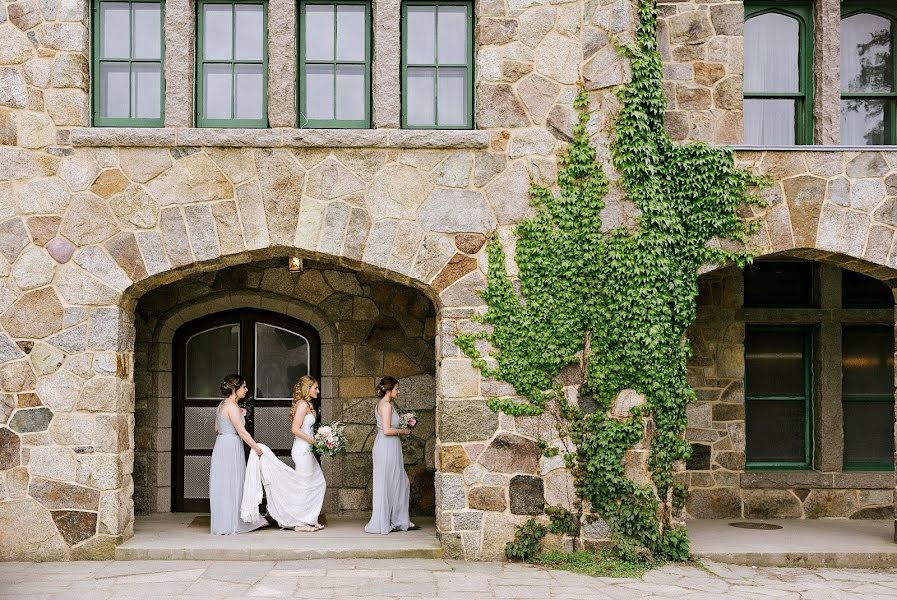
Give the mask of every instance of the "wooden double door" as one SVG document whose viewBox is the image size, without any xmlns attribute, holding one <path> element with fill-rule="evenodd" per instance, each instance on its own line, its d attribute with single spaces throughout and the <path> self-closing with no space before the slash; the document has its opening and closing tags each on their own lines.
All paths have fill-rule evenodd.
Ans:
<svg viewBox="0 0 897 600">
<path fill-rule="evenodd" d="M 173 349 L 172 510 L 182 512 L 209 512 L 209 473 L 216 434 L 214 430 L 215 412 L 221 399 L 220 387 L 223 377 L 231 373 L 239 373 L 246 379 L 252 408 L 247 416 L 247 430 L 259 442 L 267 445 L 288 464 L 292 465 L 290 455 L 293 439 L 289 417 L 293 386 L 301 375 L 310 374 L 320 381 L 320 339 L 314 328 L 303 322 L 272 312 L 257 310 L 236 310 L 211 315 L 183 325 L 175 335 Z"/>
</svg>

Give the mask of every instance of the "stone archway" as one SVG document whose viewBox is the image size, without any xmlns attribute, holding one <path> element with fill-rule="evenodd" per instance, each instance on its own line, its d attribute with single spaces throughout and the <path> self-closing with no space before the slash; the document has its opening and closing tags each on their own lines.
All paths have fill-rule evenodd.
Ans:
<svg viewBox="0 0 897 600">
<path fill-rule="evenodd" d="M 171 374 L 172 339 L 179 326 L 203 316 L 243 309 L 260 309 L 306 322 L 320 333 L 321 347 L 322 419 L 345 421 L 350 445 L 347 455 L 322 462 L 328 482 L 325 512 L 361 516 L 370 508 L 370 446 L 373 440 L 373 392 L 375 381 L 386 373 L 398 377 L 406 393 L 400 400 L 401 406 L 416 410 L 422 417 L 422 426 L 405 442 L 406 467 L 412 480 L 412 508 L 416 513 L 432 515 L 435 462 L 435 344 L 436 312 L 430 300 L 421 292 L 370 273 L 358 273 L 327 262 L 306 261 L 303 273 L 289 273 L 284 258 L 251 262 L 192 275 L 158 288 L 142 297 L 135 305 L 136 450 L 135 455 L 135 509 L 138 514 L 170 511 L 172 453 Z"/>
</svg>

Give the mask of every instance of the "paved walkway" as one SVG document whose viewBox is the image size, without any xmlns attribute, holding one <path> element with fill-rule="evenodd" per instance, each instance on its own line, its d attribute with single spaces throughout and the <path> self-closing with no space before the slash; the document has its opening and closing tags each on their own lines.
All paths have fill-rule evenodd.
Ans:
<svg viewBox="0 0 897 600">
<path fill-rule="evenodd" d="M 897 598 L 897 571 L 760 568 L 734 566 L 705 562 L 703 566 L 671 565 L 656 569 L 637 579 L 598 578 L 518 564 L 496 563 L 470 563 L 437 559 L 355 560 L 322 559 L 316 560 L 270 562 L 150 561 L 45 563 L 0 563 L 0 599 L 99 600 L 126 598 L 151 598 L 212 599 L 264 597 L 377 600 L 381 598 L 485 599 L 489 598 L 594 600 L 606 598 L 621 599 L 731 600 L 760 598 L 817 599 L 821 600 Z"/>
</svg>

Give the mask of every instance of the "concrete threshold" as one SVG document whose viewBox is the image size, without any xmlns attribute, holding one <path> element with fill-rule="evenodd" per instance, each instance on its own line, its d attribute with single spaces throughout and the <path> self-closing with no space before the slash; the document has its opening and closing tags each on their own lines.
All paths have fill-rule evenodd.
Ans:
<svg viewBox="0 0 897 600">
<path fill-rule="evenodd" d="M 724 563 L 762 567 L 852 568 L 897 568 L 897 545 L 894 541 L 894 520 L 855 520 L 839 519 L 775 520 L 720 519 L 716 520 L 687 520 L 693 558 L 701 558 Z M 774 527 L 761 529 L 734 527 L 730 523 L 747 523 L 751 527 L 760 524 Z"/>
<path fill-rule="evenodd" d="M 173 513 L 136 517 L 134 536 L 116 548 L 115 560 L 136 560 L 291 560 L 331 558 L 441 558 L 444 553 L 437 537 L 434 519 L 425 517 L 413 519 L 422 527 L 420 531 L 396 532 L 387 535 L 374 535 L 363 532 L 365 521 L 345 519 L 329 518 L 327 527 L 319 532 L 303 533 L 280 529 L 274 526 L 244 534 L 231 536 L 210 535 L 208 525 L 208 516 L 190 513 Z"/>
</svg>

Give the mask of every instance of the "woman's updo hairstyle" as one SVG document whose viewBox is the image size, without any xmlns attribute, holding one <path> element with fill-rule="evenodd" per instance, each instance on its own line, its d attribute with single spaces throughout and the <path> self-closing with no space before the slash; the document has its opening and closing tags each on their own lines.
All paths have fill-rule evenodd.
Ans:
<svg viewBox="0 0 897 600">
<path fill-rule="evenodd" d="M 221 397 L 226 398 L 235 393 L 240 387 L 246 383 L 245 378 L 238 374 L 231 374 L 224 377 L 220 387 Z"/>
<path fill-rule="evenodd" d="M 376 388 L 376 394 L 378 398 L 382 398 L 389 392 L 395 389 L 399 384 L 398 380 L 390 376 L 385 376 L 387 377 L 382 378 Z"/>
</svg>

